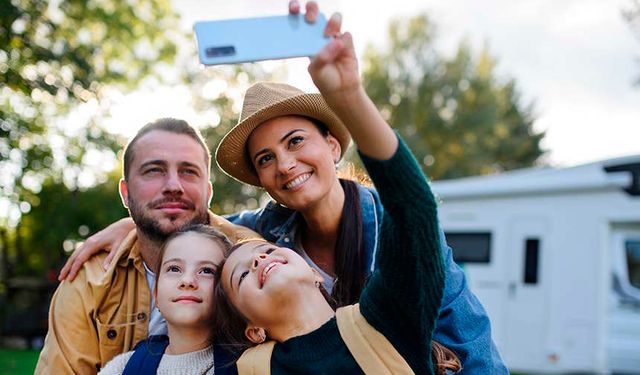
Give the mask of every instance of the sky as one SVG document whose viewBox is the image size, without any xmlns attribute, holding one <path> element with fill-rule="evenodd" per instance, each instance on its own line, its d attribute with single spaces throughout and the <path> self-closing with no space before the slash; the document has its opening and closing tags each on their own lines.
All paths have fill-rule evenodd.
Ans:
<svg viewBox="0 0 640 375">
<path fill-rule="evenodd" d="M 363 53 L 366 44 L 385 47 L 387 25 L 392 17 L 409 17 L 425 11 L 437 26 L 436 47 L 444 54 L 451 54 L 465 37 L 477 53 L 484 46 L 498 60 L 497 73 L 501 79 L 514 78 L 522 95 L 522 104 L 534 104 L 536 119 L 534 129 L 547 132 L 542 147 L 548 151 L 545 161 L 555 166 L 569 166 L 603 159 L 640 153 L 640 87 L 632 84 L 640 77 L 640 42 L 621 15 L 622 10 L 631 5 L 631 0 L 451 0 L 447 1 L 427 0 L 366 1 L 362 0 L 318 0 L 321 10 L 327 14 L 337 11 L 343 13 L 343 30 L 353 32 L 357 54 Z M 112 124 L 130 124 L 118 130 L 130 137 L 138 129 L 131 124 L 143 124 L 157 117 L 170 116 L 189 119 L 195 116 L 190 107 L 188 91 L 185 87 L 168 87 L 134 92 L 115 101 Z M 285 14 L 288 0 L 236 0 L 230 1 L 174 0 L 174 6 L 179 13 L 182 27 L 189 31 L 195 21 Z M 315 89 L 306 71 L 307 58 L 287 60 L 289 75 L 288 82 L 308 91 Z"/>
</svg>

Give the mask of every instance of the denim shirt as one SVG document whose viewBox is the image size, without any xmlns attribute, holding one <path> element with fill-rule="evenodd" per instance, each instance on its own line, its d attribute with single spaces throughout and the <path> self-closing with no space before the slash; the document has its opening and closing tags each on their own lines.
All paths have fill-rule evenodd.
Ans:
<svg viewBox="0 0 640 375">
<path fill-rule="evenodd" d="M 441 240 L 446 272 L 444 293 L 435 332 L 434 339 L 457 354 L 462 363 L 462 374 L 509 374 L 491 337 L 490 321 L 483 307 L 477 298 L 468 288 L 464 272 L 453 260 L 452 251 L 444 239 L 444 232 L 440 230 Z M 269 241 L 281 246 L 295 249 L 295 230 L 302 217 L 298 212 L 287 208 L 271 201 L 266 207 L 252 211 L 243 211 L 225 217 L 233 223 L 245 226 L 256 231 Z M 363 234 L 366 264 L 370 265 L 367 271 L 367 276 L 375 267 L 375 253 L 377 246 L 378 234 L 384 211 L 377 192 L 373 189 L 359 186 L 360 203 L 363 223 Z"/>
</svg>

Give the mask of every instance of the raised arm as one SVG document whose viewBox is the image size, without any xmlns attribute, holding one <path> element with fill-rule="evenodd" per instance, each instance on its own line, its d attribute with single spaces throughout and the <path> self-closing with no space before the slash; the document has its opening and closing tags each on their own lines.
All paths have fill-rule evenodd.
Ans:
<svg viewBox="0 0 640 375">
<path fill-rule="evenodd" d="M 354 52 L 352 37 L 349 33 L 340 34 L 341 19 L 340 15 L 334 15 L 329 21 L 325 33 L 336 38 L 311 61 L 309 72 L 314 82 L 327 102 L 349 129 L 356 144 L 363 155 L 379 160 L 389 160 L 397 149 L 397 138 L 364 91 L 358 71 L 358 63 Z M 452 261 L 451 250 L 447 247 L 443 236 L 440 236 L 442 255 L 445 262 L 446 285 L 435 336 L 436 340 L 456 351 L 463 363 L 463 367 L 470 372 L 501 374 L 508 373 L 492 340 L 489 318 L 478 300 L 468 288 L 463 271 Z"/>
<path fill-rule="evenodd" d="M 336 37 L 325 46 L 312 60 L 308 68 L 310 75 L 326 101 L 347 127 L 359 149 L 362 153 L 372 158 L 380 160 L 387 160 L 393 156 L 398 146 L 397 139 L 393 131 L 383 118 L 365 91 L 360 78 L 352 37 L 350 33 L 340 33 L 342 18 L 340 14 L 336 13 L 328 20 L 324 35 Z"/>
</svg>

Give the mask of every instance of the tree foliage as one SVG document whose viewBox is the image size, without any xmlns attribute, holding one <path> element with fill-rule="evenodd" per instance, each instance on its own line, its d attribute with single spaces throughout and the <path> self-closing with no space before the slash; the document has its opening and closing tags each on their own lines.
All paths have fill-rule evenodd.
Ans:
<svg viewBox="0 0 640 375">
<path fill-rule="evenodd" d="M 71 189 L 75 186 L 84 166 L 87 154 L 93 152 L 113 152 L 117 147 L 117 140 L 99 126 L 102 112 L 98 104 L 109 87 L 133 88 L 152 72 L 160 62 L 171 62 L 176 50 L 174 41 L 164 30 L 173 29 L 177 21 L 168 1 L 134 0 L 128 1 L 106 0 L 64 0 L 56 1 L 34 0 L 3 0 L 0 6 L 0 151 L 0 189 L 12 208 L 20 207 L 23 212 L 27 211 L 43 181 L 49 177 L 64 181 Z M 94 114 L 82 123 L 69 127 L 66 115 L 83 103 L 93 105 Z M 5 213 L 0 219 L 7 225 Z"/>
<path fill-rule="evenodd" d="M 103 129 L 102 121 L 108 112 L 108 90 L 125 91 L 136 87 L 148 77 L 158 76 L 158 70 L 172 62 L 176 53 L 176 43 L 183 35 L 166 30 L 177 30 L 177 18 L 171 8 L 169 0 L 131 0 L 127 1 L 107 0 L 1 0 L 0 5 L 0 295 L 6 290 L 7 280 L 16 276 L 41 277 L 43 272 L 57 269 L 65 239 L 78 237 L 78 227 L 98 228 L 113 220 L 115 216 L 101 215 L 95 207 L 89 209 L 81 208 L 94 203 L 108 213 L 114 206 L 115 187 L 97 187 L 82 194 L 81 178 L 96 175 L 91 169 L 99 159 L 115 159 L 115 151 L 121 147 L 121 140 Z M 99 176 L 94 182 L 106 181 L 106 176 Z M 84 108 L 89 115 L 77 114 Z"/>
<path fill-rule="evenodd" d="M 43 275 L 49 272 L 55 273 L 60 266 L 65 254 L 75 248 L 76 243 L 110 223 L 127 215 L 118 193 L 118 183 L 121 171 L 117 170 L 109 174 L 106 182 L 85 190 L 70 190 L 64 184 L 50 180 L 46 180 L 38 196 L 40 203 L 22 217 L 20 228 L 22 247 L 29 250 L 21 253 L 9 253 L 11 273 L 15 275 Z"/>
<path fill-rule="evenodd" d="M 534 115 L 531 105 L 522 105 L 514 80 L 500 81 L 495 72 L 496 62 L 485 49 L 475 56 L 467 43 L 461 42 L 454 57 L 448 58 L 438 53 L 434 46 L 434 28 L 425 14 L 406 20 L 395 19 L 389 26 L 389 47 L 385 52 L 369 46 L 364 56 L 363 77 L 367 91 L 388 121 L 401 133 L 433 179 L 445 179 L 474 175 L 530 166 L 544 153 L 539 146 L 544 133 L 536 133 L 533 128 Z"/>
</svg>

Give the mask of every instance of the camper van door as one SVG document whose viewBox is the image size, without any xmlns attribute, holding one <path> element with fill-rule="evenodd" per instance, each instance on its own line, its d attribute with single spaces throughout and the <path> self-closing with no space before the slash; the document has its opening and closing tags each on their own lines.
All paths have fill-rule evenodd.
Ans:
<svg viewBox="0 0 640 375">
<path fill-rule="evenodd" d="M 545 287 L 548 283 L 544 274 L 545 269 L 543 265 L 545 257 L 545 237 L 548 233 L 549 226 L 544 218 L 538 217 L 519 217 L 511 220 L 508 250 L 509 264 L 506 304 L 507 309 L 506 318 L 504 354 L 506 362 L 523 369 L 541 368 L 546 362 L 546 355 L 545 351 L 548 298 L 547 291 Z"/>
<path fill-rule="evenodd" d="M 630 373 L 640 373 L 640 224 L 634 225 L 622 225 L 614 226 L 612 233 L 612 252 L 613 282 L 609 310 L 609 322 L 608 357 L 609 367 L 613 372 Z"/>
</svg>

